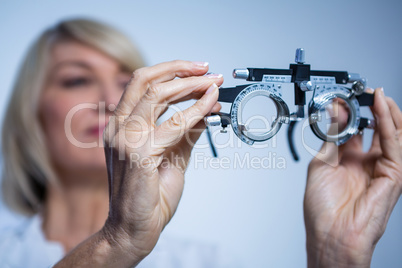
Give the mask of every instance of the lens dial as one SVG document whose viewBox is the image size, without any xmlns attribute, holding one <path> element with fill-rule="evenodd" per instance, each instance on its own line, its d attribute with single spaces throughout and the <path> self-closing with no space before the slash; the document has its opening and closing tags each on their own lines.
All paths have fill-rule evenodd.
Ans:
<svg viewBox="0 0 402 268">
<path fill-rule="evenodd" d="M 251 145 L 256 141 L 260 142 L 265 141 L 273 137 L 279 130 L 283 123 L 289 123 L 289 111 L 288 107 L 282 98 L 280 83 L 257 83 L 249 86 L 243 89 L 236 97 L 232 105 L 230 114 L 231 116 L 232 127 L 236 135 L 244 142 Z"/>
<path fill-rule="evenodd" d="M 333 142 L 339 145 L 344 143 L 359 131 L 360 115 L 360 107 L 358 101 L 349 88 L 336 85 L 321 85 L 316 91 L 314 97 L 309 104 L 309 120 L 310 126 L 315 135 L 324 141 Z"/>
</svg>

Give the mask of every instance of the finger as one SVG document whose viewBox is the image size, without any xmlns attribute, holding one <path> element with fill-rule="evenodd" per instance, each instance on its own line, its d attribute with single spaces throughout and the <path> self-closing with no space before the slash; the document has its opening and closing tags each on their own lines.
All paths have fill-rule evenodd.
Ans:
<svg viewBox="0 0 402 268">
<path fill-rule="evenodd" d="M 377 127 L 374 131 L 372 139 L 372 143 L 370 148 L 369 151 L 369 152 L 373 153 L 374 152 L 381 152 L 380 141 L 380 135 L 378 130 Z"/>
<path fill-rule="evenodd" d="M 353 136 L 345 143 L 341 145 L 340 144 L 340 149 L 341 149 L 343 153 L 343 157 L 347 154 L 349 158 L 351 156 L 349 155 L 361 154 L 363 153 L 362 146 L 363 135 L 358 134 Z"/>
<path fill-rule="evenodd" d="M 187 144 L 192 147 L 199 138 L 202 133 L 205 129 L 206 127 L 205 123 L 203 119 L 201 119 L 193 128 L 189 130 L 189 131 L 186 135 Z M 220 103 L 217 102 L 213 107 L 210 112 L 207 113 L 209 114 L 219 112 L 221 108 L 222 107 Z"/>
<path fill-rule="evenodd" d="M 212 113 L 216 113 L 220 111 L 222 107 L 222 105 L 218 102 L 217 102 L 212 109 L 208 114 L 209 116 Z M 167 106 L 162 112 L 160 116 L 159 117 L 159 118 L 167 111 L 169 107 Z M 204 126 L 203 129 L 205 128 L 205 123 L 202 123 L 201 126 Z M 201 97 L 197 97 L 197 99 L 198 99 L 203 96 L 199 96 Z M 194 127 L 196 128 L 198 124 Z M 171 102 L 174 103 L 176 102 Z"/>
<path fill-rule="evenodd" d="M 370 146 L 369 152 L 376 152 L 381 151 L 380 144 L 378 128 L 375 128 L 373 134 L 371 148 Z M 368 93 L 374 94 L 374 89 L 370 88 L 367 88 L 365 91 Z M 371 106 L 369 107 L 373 115 L 374 115 L 374 108 L 375 107 Z"/>
<path fill-rule="evenodd" d="M 138 115 L 144 118 L 145 122 L 154 122 L 160 115 L 169 103 L 187 99 L 191 97 L 203 95 L 213 84 L 221 85 L 224 81 L 222 75 L 211 78 L 207 77 L 190 77 L 157 84 L 150 87 L 146 93 L 133 110 L 132 114 Z"/>
<path fill-rule="evenodd" d="M 394 100 L 388 97 L 385 97 L 386 101 L 389 107 L 393 121 L 399 135 L 399 139 L 401 142 L 402 128 L 402 113 L 397 105 Z M 369 152 L 376 152 L 381 151 L 380 145 L 380 141 L 378 128 L 376 128 L 373 135 L 372 142 Z M 370 107 L 371 110 L 374 115 L 373 107 Z M 370 92 L 371 94 L 375 91 L 371 90 Z"/>
<path fill-rule="evenodd" d="M 150 87 L 147 93 L 145 94 L 144 99 L 152 103 L 170 103 L 184 101 L 194 97 L 200 98 L 210 86 L 214 83 L 218 86 L 222 85 L 223 81 L 223 77 L 220 73 L 219 75 L 208 76 L 198 77 L 190 77 L 158 84 Z"/>
<path fill-rule="evenodd" d="M 192 147 L 193 147 L 205 129 L 206 127 L 205 123 L 202 117 L 200 119 L 195 125 L 195 126 L 190 129 L 184 136 L 181 142 L 180 143 L 182 144 L 179 146 L 183 149 L 182 153 L 188 152 L 188 153 L 188 157 L 191 152 Z M 209 114 L 219 112 L 221 108 L 221 104 L 217 102 L 213 107 L 210 112 L 207 113 Z M 187 155 L 182 155 L 186 158 Z"/>
<path fill-rule="evenodd" d="M 191 129 L 207 114 L 211 111 L 217 101 L 219 94 L 217 84 L 212 84 L 202 98 L 197 101 L 194 105 L 181 112 L 176 113 L 168 120 L 164 122 L 160 125 L 156 131 L 155 136 L 155 143 L 161 146 L 166 148 L 176 143 Z"/>
<path fill-rule="evenodd" d="M 202 62 L 178 61 L 167 62 L 148 67 L 140 68 L 135 71 L 122 96 L 119 103 L 116 108 L 115 113 L 118 116 L 128 116 L 131 112 L 137 103 L 145 93 L 150 85 L 171 80 L 177 77 L 183 78 L 183 77 L 204 75 L 208 69 L 208 63 Z"/>
<path fill-rule="evenodd" d="M 391 113 L 385 98 L 383 90 L 379 88 L 375 89 L 373 110 L 376 120 L 377 127 L 379 134 L 380 146 L 384 157 L 390 160 L 398 159 L 400 153 L 399 151 L 400 149 L 399 142 L 396 135 L 396 130 Z"/>
<path fill-rule="evenodd" d="M 167 149 L 168 155 L 170 152 L 174 152 L 174 154 L 179 158 L 184 160 L 179 163 L 182 163 L 181 168 L 183 170 L 185 170 L 189 159 L 191 155 L 191 152 L 197 141 L 201 135 L 204 131 L 206 126 L 202 119 L 194 126 L 194 127 L 184 134 L 184 135 L 179 142 L 175 145 Z"/>
<path fill-rule="evenodd" d="M 218 101 L 213 107 L 210 112 L 209 114 L 214 113 L 216 113 L 220 111 L 222 107 L 222 106 Z"/>
<path fill-rule="evenodd" d="M 402 120 L 402 115 L 400 110 L 396 103 L 391 98 L 385 97 L 382 93 L 381 96 L 375 96 L 375 102 L 372 110 L 375 115 L 379 108 L 376 103 L 379 98 L 382 104 L 389 110 L 379 107 L 386 111 L 380 111 L 389 119 L 386 125 L 382 122 L 377 120 L 377 127 L 373 139 L 371 151 L 382 151 L 383 155 L 392 161 L 397 163 L 397 165 L 393 165 L 378 172 L 385 172 L 370 182 L 370 186 L 367 192 L 367 199 L 371 207 L 374 207 L 373 217 L 385 219 L 384 225 L 385 224 L 401 194 L 401 187 L 402 183 L 400 175 L 401 171 L 398 165 L 400 166 L 401 161 L 400 150 L 400 144 L 396 144 L 392 152 L 387 148 L 397 141 L 397 131 L 401 136 Z M 387 132 L 385 136 L 382 128 L 392 126 L 394 126 L 389 131 L 394 131 L 394 135 Z M 388 140 L 382 140 L 384 136 Z M 377 117 L 378 120 L 382 119 Z M 378 88 L 375 94 L 377 94 Z"/>
<path fill-rule="evenodd" d="M 187 167 L 191 154 L 191 152 L 200 136 L 204 131 L 206 127 L 204 120 L 200 120 L 194 127 L 187 132 L 177 145 L 173 146 L 166 150 L 166 155 L 170 156 L 174 155 L 176 159 L 180 159 L 182 161 L 173 161 L 179 165 L 181 170 L 185 171 Z M 221 103 L 216 103 L 208 114 L 213 113 L 219 112 L 221 108 Z"/>
<path fill-rule="evenodd" d="M 195 126 L 186 133 L 180 142 L 179 146 L 183 149 L 180 152 L 182 157 L 187 158 L 189 158 L 191 154 L 192 149 L 201 135 L 204 131 L 206 127 L 205 123 L 203 119 L 201 119 Z M 219 112 L 221 108 L 222 107 L 220 103 L 216 103 L 208 114 Z"/>
<path fill-rule="evenodd" d="M 196 100 L 201 98 L 205 92 L 205 90 L 194 90 L 194 91 L 182 97 L 177 99 L 175 98 L 170 101 L 170 104 L 174 104 L 189 100 Z M 207 77 L 215 79 L 215 84 L 217 84 L 217 86 L 221 86 L 223 82 L 223 78 L 222 75 L 213 75 L 212 77 L 206 76 L 203 77 Z"/>
<path fill-rule="evenodd" d="M 327 134 L 335 135 L 341 133 L 347 127 L 350 115 L 350 110 L 348 106 L 344 100 L 340 99 L 335 99 L 332 104 L 327 106 L 327 110 L 331 117 L 331 124 Z M 343 147 L 343 151 L 348 151 L 350 150 L 354 152 L 362 152 L 362 135 L 356 135 L 349 140 L 346 144 L 340 145 Z"/>
<path fill-rule="evenodd" d="M 386 101 L 390 110 L 393 121 L 395 126 L 397 130 L 402 130 L 402 113 L 399 108 L 395 101 L 392 98 L 386 97 Z"/>
<path fill-rule="evenodd" d="M 338 147 L 335 143 L 331 142 L 324 142 L 320 150 L 317 154 L 312 160 L 310 164 L 309 168 L 326 165 L 331 165 L 329 166 L 335 167 L 339 165 L 340 164 L 340 160 L 342 156 L 342 148 Z"/>
</svg>

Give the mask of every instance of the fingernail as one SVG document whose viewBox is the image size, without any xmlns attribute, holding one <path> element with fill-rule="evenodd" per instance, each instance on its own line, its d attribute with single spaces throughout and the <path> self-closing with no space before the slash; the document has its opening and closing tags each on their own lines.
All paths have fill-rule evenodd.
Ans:
<svg viewBox="0 0 402 268">
<path fill-rule="evenodd" d="M 217 79 L 218 78 L 220 78 L 224 76 L 222 74 L 208 73 L 205 75 L 205 77 Z"/>
<path fill-rule="evenodd" d="M 194 61 L 193 64 L 195 64 L 197 66 L 201 67 L 205 67 L 209 65 L 209 63 L 207 62 L 198 61 Z"/>
<path fill-rule="evenodd" d="M 380 93 L 380 95 L 385 96 L 383 87 L 378 88 L 376 91 L 379 91 Z"/>
<path fill-rule="evenodd" d="M 214 82 L 208 89 L 205 94 L 209 94 L 218 88 L 216 84 Z"/>
</svg>

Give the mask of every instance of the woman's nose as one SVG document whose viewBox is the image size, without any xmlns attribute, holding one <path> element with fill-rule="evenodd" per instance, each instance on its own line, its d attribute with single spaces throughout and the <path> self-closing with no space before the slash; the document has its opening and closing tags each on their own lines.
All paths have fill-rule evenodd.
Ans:
<svg viewBox="0 0 402 268">
<path fill-rule="evenodd" d="M 119 101 L 123 92 L 123 90 L 116 83 L 108 82 L 110 83 L 103 84 L 100 89 L 100 102 L 104 102 L 105 107 L 107 112 L 108 111 L 113 112 Z"/>
</svg>

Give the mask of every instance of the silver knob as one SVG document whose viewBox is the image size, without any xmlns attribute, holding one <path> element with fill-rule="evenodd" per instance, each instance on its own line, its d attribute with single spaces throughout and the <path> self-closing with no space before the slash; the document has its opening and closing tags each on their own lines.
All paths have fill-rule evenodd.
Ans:
<svg viewBox="0 0 402 268">
<path fill-rule="evenodd" d="M 237 79 L 243 79 L 247 80 L 249 76 L 249 73 L 248 69 L 234 69 L 233 72 L 233 77 Z"/>
<path fill-rule="evenodd" d="M 213 116 L 208 116 L 204 118 L 204 123 L 205 121 L 206 126 L 219 126 L 221 123 L 221 119 L 219 115 L 211 115 Z"/>
<path fill-rule="evenodd" d="M 351 83 L 357 81 L 359 81 L 361 78 L 360 74 L 356 73 L 349 73 L 348 76 L 348 82 Z"/>
<path fill-rule="evenodd" d="M 314 83 L 310 81 L 303 81 L 300 83 L 300 87 L 302 91 L 313 91 L 315 88 L 316 87 Z"/>
<path fill-rule="evenodd" d="M 352 90 L 353 90 L 355 95 L 359 95 L 363 94 L 366 88 L 366 86 L 365 81 L 359 80 L 357 81 L 355 81 L 352 86 Z"/>
<path fill-rule="evenodd" d="M 297 48 L 295 58 L 295 62 L 299 64 L 301 64 L 305 63 L 305 52 L 303 48 Z"/>
<path fill-rule="evenodd" d="M 373 119 L 368 119 L 368 122 L 366 128 L 373 129 L 375 129 L 376 125 L 376 121 Z"/>
</svg>

